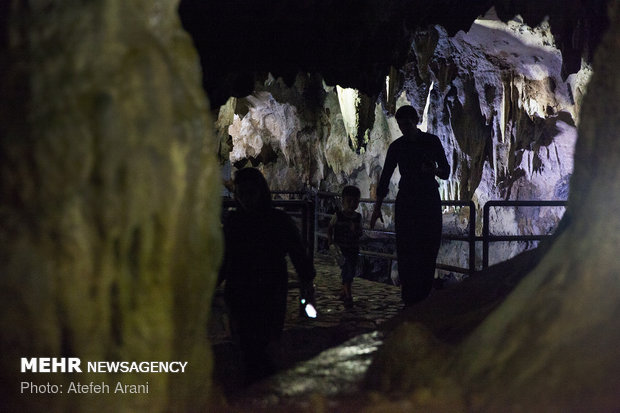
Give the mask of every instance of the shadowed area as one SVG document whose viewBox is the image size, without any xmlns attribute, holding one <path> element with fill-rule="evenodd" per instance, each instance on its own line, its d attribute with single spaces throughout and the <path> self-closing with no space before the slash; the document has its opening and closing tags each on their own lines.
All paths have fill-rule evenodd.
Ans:
<svg viewBox="0 0 620 413">
<path fill-rule="evenodd" d="M 316 257 L 317 276 L 316 280 L 318 319 L 312 320 L 299 316 L 298 292 L 293 281 L 290 285 L 287 318 L 282 341 L 282 358 L 281 371 L 247 389 L 242 389 L 232 376 L 236 372 L 234 354 L 225 331 L 218 330 L 212 325 L 211 333 L 215 342 L 216 381 L 228 395 L 231 411 L 314 411 L 321 405 L 340 411 L 355 411 L 370 402 L 370 390 L 378 390 L 394 395 L 402 394 L 413 384 L 406 372 L 408 366 L 420 359 L 441 357 L 447 361 L 449 349 L 457 345 L 481 323 L 510 293 L 528 270 L 536 265 L 542 254 L 541 249 L 529 251 L 450 287 L 434 290 L 429 298 L 415 306 L 403 309 L 398 287 L 356 278 L 354 291 L 355 303 L 353 308 L 345 308 L 338 298 L 340 287 L 339 269 L 329 256 L 320 255 Z M 381 370 L 387 368 L 403 368 L 394 381 L 385 382 Z M 403 326 L 416 326 L 412 335 L 403 337 Z M 394 351 L 393 344 L 398 342 L 410 350 Z M 379 352 L 386 339 L 392 347 L 386 352 Z M 216 308 L 212 315 L 221 320 L 223 314 Z M 415 351 L 416 356 L 410 359 L 405 354 L 409 351 Z M 433 365 L 429 363 L 427 374 L 432 374 Z"/>
</svg>

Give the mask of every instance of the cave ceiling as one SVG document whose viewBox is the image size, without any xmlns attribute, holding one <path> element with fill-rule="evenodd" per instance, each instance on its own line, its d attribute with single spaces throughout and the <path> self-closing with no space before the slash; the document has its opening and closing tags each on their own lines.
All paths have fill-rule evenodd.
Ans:
<svg viewBox="0 0 620 413">
<path fill-rule="evenodd" d="M 574 0 L 559 3 L 555 0 L 299 0 L 230 0 L 222 1 L 200 0 L 181 0 L 179 11 L 184 26 L 192 36 L 200 55 L 203 72 L 203 84 L 213 108 L 219 107 L 231 96 L 243 97 L 251 94 L 256 80 L 264 78 L 267 73 L 280 77 L 290 86 L 299 72 L 320 74 L 327 84 L 355 88 L 370 96 L 377 96 L 385 83 L 385 78 L 391 67 L 400 68 L 407 57 L 414 32 L 432 25 L 442 25 L 451 36 L 461 30 L 467 30 L 475 19 L 494 6 L 499 17 L 506 21 L 518 14 L 532 28 L 548 17 L 558 48 L 563 52 L 563 76 L 579 71 L 582 58 L 589 61 L 607 25 L 606 8 L 607 0 Z"/>
</svg>

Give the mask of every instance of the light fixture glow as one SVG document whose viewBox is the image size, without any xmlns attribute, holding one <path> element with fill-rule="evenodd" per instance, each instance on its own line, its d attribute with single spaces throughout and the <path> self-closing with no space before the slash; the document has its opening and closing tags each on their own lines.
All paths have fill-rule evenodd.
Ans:
<svg viewBox="0 0 620 413">
<path fill-rule="evenodd" d="M 317 316 L 317 312 L 315 308 L 311 303 L 307 303 L 306 299 L 301 299 L 301 303 L 304 308 L 305 314 L 310 318 L 316 318 Z"/>
</svg>

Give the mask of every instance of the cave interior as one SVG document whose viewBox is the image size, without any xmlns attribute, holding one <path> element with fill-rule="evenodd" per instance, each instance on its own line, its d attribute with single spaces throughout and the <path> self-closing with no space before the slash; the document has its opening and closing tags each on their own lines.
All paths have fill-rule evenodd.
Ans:
<svg viewBox="0 0 620 413">
<path fill-rule="evenodd" d="M 617 411 L 620 401 L 619 273 L 620 215 L 611 213 L 620 203 L 619 130 L 620 3 L 616 0 L 571 0 L 560 5 L 554 0 L 418 0 L 182 1 L 31 2 L 13 1 L 0 3 L 0 167 L 0 330 L 0 411 L 76 411 L 154 412 L 233 411 L 417 411 Z M 372 198 L 386 147 L 399 134 L 392 115 L 404 103 L 416 107 L 426 130 L 441 136 L 452 169 L 450 179 L 440 185 L 442 200 L 474 200 L 479 211 L 487 200 L 566 199 L 566 213 L 525 212 L 492 214 L 493 231 L 546 231 L 554 235 L 533 250 L 509 249 L 488 268 L 395 317 L 383 326 L 386 337 L 368 368 L 362 392 L 343 399 L 316 394 L 288 405 L 254 405 L 251 395 L 235 406 L 225 399 L 213 378 L 214 359 L 206 333 L 222 251 L 220 216 L 223 184 L 235 169 L 250 165 L 260 168 L 273 190 L 338 191 L 346 184 L 358 184 L 364 198 Z M 15 367 L 23 355 L 77 357 L 87 360 L 187 360 L 192 369 L 179 376 L 137 374 L 122 377 L 133 383 L 149 381 L 152 391 L 134 398 L 105 395 L 96 398 L 49 394 L 26 397 L 15 392 L 15 383 L 52 381 L 68 388 L 75 376 L 22 374 Z M 453 209 L 446 224 L 461 228 L 463 214 Z M 119 379 L 111 374 L 80 376 L 81 381 Z M 458 250 L 442 252 L 459 260 Z"/>
</svg>

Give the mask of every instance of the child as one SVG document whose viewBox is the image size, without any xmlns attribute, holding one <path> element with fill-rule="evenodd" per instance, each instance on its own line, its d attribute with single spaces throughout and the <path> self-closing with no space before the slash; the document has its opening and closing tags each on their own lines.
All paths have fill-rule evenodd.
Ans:
<svg viewBox="0 0 620 413">
<path fill-rule="evenodd" d="M 333 215 L 328 228 L 328 241 L 330 245 L 335 245 L 340 251 L 344 260 L 338 264 L 341 266 L 342 288 L 341 299 L 345 301 L 345 306 L 350 307 L 353 302 L 351 288 L 352 282 L 356 272 L 359 250 L 359 240 L 362 234 L 361 215 L 356 210 L 359 206 L 361 195 L 360 190 L 354 186 L 345 186 L 342 192 L 342 211 L 338 211 Z"/>
</svg>

